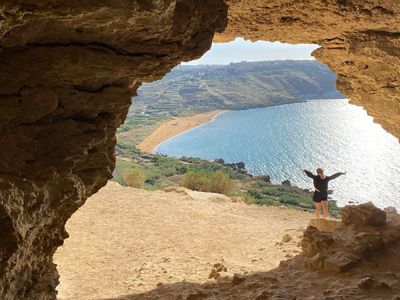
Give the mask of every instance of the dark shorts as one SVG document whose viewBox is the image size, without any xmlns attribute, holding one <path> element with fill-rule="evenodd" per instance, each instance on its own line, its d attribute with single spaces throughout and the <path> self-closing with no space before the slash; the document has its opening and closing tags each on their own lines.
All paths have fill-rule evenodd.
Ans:
<svg viewBox="0 0 400 300">
<path fill-rule="evenodd" d="M 319 203 L 323 200 L 327 200 L 328 198 L 328 194 L 326 193 L 315 191 L 313 195 L 313 200 L 314 202 Z"/>
</svg>

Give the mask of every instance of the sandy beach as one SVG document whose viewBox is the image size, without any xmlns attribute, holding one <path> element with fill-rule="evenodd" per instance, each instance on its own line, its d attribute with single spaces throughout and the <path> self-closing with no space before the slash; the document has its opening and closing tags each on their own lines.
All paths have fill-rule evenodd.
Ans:
<svg viewBox="0 0 400 300">
<path fill-rule="evenodd" d="M 172 137 L 191 129 L 199 126 L 203 124 L 211 121 L 218 115 L 226 111 L 227 110 L 215 110 L 210 112 L 184 117 L 178 117 L 163 124 L 158 127 L 151 135 L 147 137 L 140 143 L 137 146 L 140 150 L 146 152 L 150 153 L 154 153 L 155 148 L 161 143 L 166 140 Z"/>
</svg>

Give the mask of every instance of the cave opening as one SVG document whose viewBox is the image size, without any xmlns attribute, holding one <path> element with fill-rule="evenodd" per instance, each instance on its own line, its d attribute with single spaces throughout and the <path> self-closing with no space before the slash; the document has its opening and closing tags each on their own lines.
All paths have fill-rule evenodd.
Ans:
<svg viewBox="0 0 400 300">
<path fill-rule="evenodd" d="M 252 40 L 277 40 L 287 43 L 313 43 L 322 46 L 315 53 L 317 59 L 337 74 L 337 88 L 356 104 L 363 106 L 371 117 L 388 132 L 398 138 L 400 134 L 399 77 L 399 38 L 398 31 L 400 3 L 391 0 L 375 1 L 251 1 L 233 0 L 143 1 L 5 1 L 0 3 L 0 152 L 0 187 L 1 250 L 0 299 L 55 299 L 58 274 L 52 255 L 68 236 L 64 224 L 85 201 L 107 183 L 115 166 L 114 148 L 116 131 L 126 118 L 130 104 L 130 96 L 135 94 L 139 83 L 159 80 L 180 62 L 197 58 L 208 49 L 212 41 L 224 42 L 239 36 Z M 240 274 L 224 281 L 201 285 L 183 282 L 173 285 L 160 285 L 149 293 L 131 295 L 128 282 L 125 294 L 133 299 L 157 299 L 174 298 L 179 290 L 181 299 L 221 298 L 226 297 L 263 299 L 274 298 L 292 299 L 310 296 L 310 290 L 316 291 L 316 298 L 395 299 L 399 293 L 398 216 L 393 209 L 384 212 L 366 204 L 347 208 L 339 228 L 333 228 L 331 223 L 308 228 L 304 236 L 303 253 L 281 264 L 279 268 L 266 273 Z M 106 228 L 119 213 L 117 204 L 104 221 Z M 144 232 L 143 240 L 136 241 L 144 254 L 146 249 L 145 238 L 158 233 Z M 233 214 L 230 210 L 225 217 L 214 220 L 217 228 L 226 228 L 231 224 L 219 223 Z M 196 195 L 182 195 L 185 201 L 192 204 L 188 199 Z M 168 257 L 160 257 L 160 263 L 168 263 Z M 304 262 L 316 272 L 303 269 Z M 204 233 L 212 233 L 213 227 L 206 227 Z M 287 212 L 286 220 L 297 220 Z M 250 237 L 245 241 L 249 244 L 257 243 Z M 248 233 L 247 226 L 236 231 Z M 138 219 L 147 220 L 143 215 L 133 215 Z M 214 204 L 224 199 L 208 199 Z M 93 248 L 93 255 L 103 249 Z M 168 229 L 162 222 L 159 228 Z M 103 236 L 111 244 L 113 239 Z M 113 251 L 105 253 L 112 258 Z M 163 244 L 169 247 L 170 239 Z M 112 190 L 109 198 L 116 196 Z"/>
<path fill-rule="evenodd" d="M 349 139 L 358 134 L 365 138 L 372 129 L 375 135 L 369 136 L 370 141 L 382 138 L 382 131 L 362 110 L 349 104 L 343 97 L 335 88 L 336 77 L 328 68 L 312 60 L 310 53 L 319 46 L 306 44 L 301 63 L 289 56 L 291 45 L 276 44 L 270 56 L 277 52 L 278 56 L 263 65 L 259 57 L 252 62 L 243 62 L 243 58 L 232 58 L 218 57 L 219 64 L 206 54 L 203 61 L 184 64 L 175 68 L 164 78 L 154 83 L 145 84 L 134 99 L 125 123 L 119 130 L 116 150 L 117 160 L 114 178 L 119 184 L 152 191 L 161 190 L 178 200 L 171 206 L 143 204 L 144 200 L 164 202 L 169 196 L 118 189 L 118 185 L 112 183 L 90 199 L 70 220 L 66 227 L 71 236 L 56 254 L 55 258 L 61 278 L 58 290 L 60 299 L 91 299 L 102 296 L 109 298 L 127 295 L 128 299 L 144 299 L 158 296 L 157 287 L 169 289 L 172 297 L 191 286 L 204 283 L 214 270 L 222 269 L 221 275 L 228 278 L 237 273 L 251 273 L 248 281 L 257 280 L 257 275 L 270 276 L 269 271 L 277 267 L 279 261 L 289 259 L 300 253 L 301 226 L 305 227 L 307 222 L 293 222 L 284 217 L 278 228 L 267 222 L 248 218 L 247 222 L 253 222 L 253 226 L 265 227 L 257 232 L 249 226 L 240 225 L 239 219 L 246 217 L 238 212 L 221 211 L 208 222 L 201 220 L 209 217 L 200 206 L 196 207 L 197 215 L 185 213 L 185 207 L 180 207 L 181 193 L 188 193 L 178 188 L 188 170 L 182 170 L 182 164 L 191 164 L 200 162 L 197 158 L 185 158 L 176 166 L 177 160 L 167 158 L 162 155 L 182 156 L 160 147 L 168 131 L 161 132 L 161 140 L 151 140 L 150 145 L 143 146 L 143 141 L 164 124 L 169 121 L 218 110 L 230 110 L 240 112 L 247 109 L 252 115 L 260 104 L 255 95 L 239 100 L 240 106 L 235 106 L 232 90 L 243 90 L 237 98 L 244 97 L 251 90 L 260 89 L 257 82 L 249 83 L 243 75 L 249 75 L 265 82 L 274 82 L 278 76 L 278 85 L 262 86 L 261 94 L 276 93 L 308 84 L 305 89 L 285 96 L 295 102 L 285 101 L 281 103 L 273 102 L 266 106 L 275 109 L 272 113 L 279 116 L 305 113 L 307 118 L 314 118 L 311 123 L 318 122 L 318 118 L 336 118 L 341 120 L 334 124 L 329 123 L 328 127 L 337 128 L 338 132 L 328 132 L 328 136 L 336 134 L 339 138 L 344 136 L 343 128 L 353 126 Z M 258 199 L 251 195 L 245 200 L 271 206 L 285 205 L 311 211 L 313 207 L 287 195 L 271 195 L 263 199 Z M 222 157 L 226 165 L 239 162 L 213 153 L 208 157 L 209 149 L 206 145 L 201 155 L 190 153 L 190 149 L 183 149 L 183 156 L 192 157 L 200 156 L 211 161 Z M 262 177 L 268 175 L 275 185 L 289 178 L 294 186 L 298 183 L 289 174 L 274 180 L 275 176 L 262 170 L 253 175 Z M 308 105 L 306 97 L 313 97 L 318 106 L 309 112 L 297 111 L 299 105 Z M 215 203 L 230 201 L 222 197 L 205 199 L 215 211 L 222 209 Z M 259 212 L 253 207 L 244 209 L 245 213 L 256 215 L 260 219 L 273 217 Z M 227 74 L 238 74 L 242 86 L 230 86 L 226 83 L 235 82 L 232 78 L 227 79 Z M 217 69 L 232 67 L 210 79 L 210 68 L 217 65 Z M 229 229 L 221 230 L 223 225 L 217 217 L 232 218 Z M 287 132 L 277 134 L 286 141 L 296 134 L 292 127 Z M 189 139 L 178 143 L 178 148 L 188 145 L 198 149 L 199 145 Z M 253 237 L 251 246 L 234 246 L 243 242 L 249 232 Z M 230 93 L 231 102 L 223 106 L 217 101 L 226 100 L 224 93 Z M 271 69 L 270 73 L 253 75 L 255 69 Z M 312 216 L 293 214 L 293 218 L 308 220 Z M 355 169 L 363 167 L 366 161 L 362 160 L 353 164 Z M 103 282 L 102 287 L 87 279 L 94 277 Z M 226 87 L 212 85 L 218 78 L 225 83 Z M 338 144 L 348 153 L 348 140 Z M 190 199 L 205 200 L 198 195 L 185 194 Z M 205 87 L 218 89 L 208 93 L 212 95 L 208 100 Z M 349 181 L 333 189 L 350 188 Z M 376 155 L 373 148 L 366 147 L 365 153 Z M 288 213 L 281 208 L 273 214 L 284 215 Z M 260 98 L 264 101 L 277 101 L 275 97 Z M 397 146 L 397 141 L 384 135 L 383 139 L 387 139 Z M 293 81 L 283 84 L 281 78 L 287 79 L 293 77 Z M 297 161 L 290 166 L 298 174 Z M 231 194 L 238 202 L 242 193 Z M 286 110 L 288 105 L 295 105 L 295 111 Z M 215 44 L 222 47 L 222 53 L 231 52 L 222 45 Z M 297 125 L 301 120 L 284 120 Z M 279 104 L 285 109 L 281 112 L 275 110 Z M 294 46 L 292 50 L 298 55 L 299 49 Z M 174 222 L 168 212 L 174 211 Z M 321 164 L 328 164 L 322 159 L 316 159 Z M 279 145 L 287 149 L 294 145 Z M 252 100 L 249 107 L 241 106 Z M 267 129 L 276 134 L 277 128 Z M 338 153 L 335 148 L 333 154 L 337 159 Z M 246 259 L 239 257 L 244 251 Z M 212 138 L 208 131 L 206 140 Z M 293 99 L 295 94 L 301 99 Z M 218 103 L 214 107 L 209 102 Z M 195 239 L 186 233 L 191 232 Z M 276 232 L 271 235 L 272 227 Z M 311 138 L 302 136 L 302 140 Z M 311 188 L 306 185 L 301 188 Z"/>
</svg>

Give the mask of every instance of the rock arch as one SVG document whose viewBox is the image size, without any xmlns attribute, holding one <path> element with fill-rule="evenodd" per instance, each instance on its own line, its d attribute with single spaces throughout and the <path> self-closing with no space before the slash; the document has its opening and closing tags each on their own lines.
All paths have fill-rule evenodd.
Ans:
<svg viewBox="0 0 400 300">
<path fill-rule="evenodd" d="M 318 59 L 327 64 L 338 74 L 338 88 L 350 97 L 354 103 L 363 105 L 387 131 L 400 138 L 400 63 L 400 4 L 395 0 L 316 0 L 304 1 L 282 0 L 267 1 L 263 0 L 148 0 L 117 1 L 5 0 L 0 3 L 0 239 L 1 260 L 0 265 L 0 299 L 55 299 L 58 276 L 51 259 L 54 252 L 67 236 L 64 226 L 69 217 L 110 178 L 114 165 L 115 130 L 125 119 L 133 95 L 141 82 L 159 79 L 178 63 L 196 58 L 209 49 L 215 32 L 220 32 L 214 40 L 221 41 L 241 36 L 251 39 L 274 40 L 293 43 L 314 42 L 323 46 L 314 53 Z"/>
</svg>

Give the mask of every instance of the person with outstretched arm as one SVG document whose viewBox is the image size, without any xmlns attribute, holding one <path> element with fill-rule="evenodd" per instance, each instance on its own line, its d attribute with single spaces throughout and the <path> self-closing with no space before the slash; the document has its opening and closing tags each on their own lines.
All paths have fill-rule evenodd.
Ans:
<svg viewBox="0 0 400 300">
<path fill-rule="evenodd" d="M 328 217 L 328 182 L 333 179 L 346 174 L 346 172 L 339 172 L 334 174 L 330 176 L 325 176 L 323 171 L 320 167 L 317 170 L 317 176 L 308 171 L 303 169 L 300 170 L 305 173 L 308 177 L 312 178 L 315 189 L 313 196 L 313 201 L 315 202 L 316 214 L 317 220 L 320 216 L 321 205 L 322 207 L 323 215 L 325 218 Z"/>
</svg>

